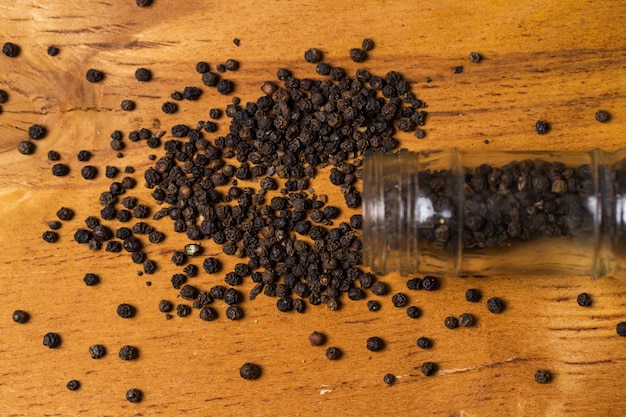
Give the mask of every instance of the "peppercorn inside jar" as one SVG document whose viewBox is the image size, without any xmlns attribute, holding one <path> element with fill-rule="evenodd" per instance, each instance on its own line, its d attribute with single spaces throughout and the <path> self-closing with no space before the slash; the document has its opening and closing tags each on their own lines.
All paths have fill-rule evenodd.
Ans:
<svg viewBox="0 0 626 417">
<path fill-rule="evenodd" d="M 626 267 L 626 149 L 610 153 L 595 149 L 589 152 L 565 151 L 554 152 L 550 151 L 468 152 L 453 149 L 446 151 L 379 153 L 363 160 L 363 263 L 379 273 L 398 271 L 403 275 L 420 272 L 442 275 L 588 275 L 594 277 L 605 275 L 619 275 Z"/>
</svg>

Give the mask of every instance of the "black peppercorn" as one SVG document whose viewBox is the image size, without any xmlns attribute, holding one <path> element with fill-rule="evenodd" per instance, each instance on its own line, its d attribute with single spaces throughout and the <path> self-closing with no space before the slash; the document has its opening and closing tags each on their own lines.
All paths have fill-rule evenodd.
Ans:
<svg viewBox="0 0 626 417">
<path fill-rule="evenodd" d="M 54 56 L 58 55 L 60 51 L 58 47 L 54 46 L 49 46 L 47 49 L 47 54 L 50 56 Z"/>
<path fill-rule="evenodd" d="M 83 279 L 85 285 L 89 286 L 93 286 L 98 284 L 100 280 L 98 276 L 96 274 L 90 273 L 86 273 Z"/>
<path fill-rule="evenodd" d="M 610 114 L 605 110 L 598 110 L 595 114 L 595 118 L 598 122 L 602 123 L 607 122 L 610 118 Z"/>
<path fill-rule="evenodd" d="M 586 307 L 591 306 L 592 302 L 592 300 L 591 296 L 587 293 L 582 293 L 577 296 L 577 301 L 578 305 L 582 307 Z"/>
<path fill-rule="evenodd" d="M 242 318 L 243 316 L 243 311 L 238 306 L 230 305 L 226 310 L 226 317 L 230 320 L 238 320 Z"/>
<path fill-rule="evenodd" d="M 189 86 L 184 88 L 183 93 L 183 98 L 187 100 L 194 101 L 199 99 L 203 91 L 196 87 L 189 87 Z"/>
<path fill-rule="evenodd" d="M 80 382 L 77 380 L 71 380 L 66 384 L 66 388 L 71 391 L 74 391 L 79 389 L 80 387 Z"/>
<path fill-rule="evenodd" d="M 407 308 L 407 316 L 411 318 L 416 318 L 420 317 L 421 313 L 421 310 L 416 306 L 411 306 Z"/>
<path fill-rule="evenodd" d="M 221 268 L 221 264 L 219 260 L 215 258 L 209 257 L 210 258 L 206 258 L 203 262 L 203 267 L 206 272 L 210 274 L 218 272 Z"/>
<path fill-rule="evenodd" d="M 419 337 L 417 341 L 417 346 L 422 349 L 428 349 L 432 347 L 432 340 L 426 337 Z"/>
<path fill-rule="evenodd" d="M 49 243 L 53 243 L 57 241 L 59 237 L 58 233 L 57 233 L 53 231 L 47 231 L 43 233 L 42 238 L 45 241 Z"/>
<path fill-rule="evenodd" d="M 138 356 L 138 351 L 136 347 L 128 345 L 127 345 L 125 346 L 124 346 L 120 349 L 119 354 L 120 359 L 127 361 L 136 359 Z"/>
<path fill-rule="evenodd" d="M 36 147 L 34 143 L 30 141 L 21 141 L 18 145 L 17 150 L 18 148 L 18 152 L 24 155 L 28 155 L 32 154 L 35 150 Z"/>
<path fill-rule="evenodd" d="M 222 79 L 217 82 L 217 83 L 216 87 L 218 92 L 222 94 L 228 94 L 233 91 L 233 84 L 230 80 Z"/>
<path fill-rule="evenodd" d="M 81 175 L 84 179 L 89 180 L 94 179 L 97 175 L 97 168 L 93 166 L 89 165 L 85 166 L 81 169 Z"/>
<path fill-rule="evenodd" d="M 392 302 L 394 306 L 395 307 L 399 307 L 397 308 L 403 307 L 408 303 L 408 299 L 406 295 L 402 293 L 397 293 L 392 296 Z"/>
<path fill-rule="evenodd" d="M 123 100 L 122 100 L 120 104 L 121 109 L 125 111 L 131 111 L 135 109 L 135 105 L 136 106 L 134 101 L 127 99 Z"/>
<path fill-rule="evenodd" d="M 428 377 L 432 375 L 436 372 L 437 368 L 436 364 L 432 362 L 424 362 L 421 367 L 421 371 L 423 375 Z"/>
<path fill-rule="evenodd" d="M 427 291 L 432 291 L 438 289 L 439 285 L 439 283 L 436 277 L 430 276 L 425 276 L 422 281 L 422 288 Z"/>
<path fill-rule="evenodd" d="M 96 344 L 89 347 L 89 353 L 92 359 L 99 359 L 106 355 L 106 349 L 103 345 L 97 344 Z"/>
<path fill-rule="evenodd" d="M 132 403 L 138 403 L 142 401 L 143 395 L 142 391 L 134 388 L 130 389 L 126 392 L 125 396 L 127 400 L 128 401 Z M 137 0 L 138 6 L 140 2 L 144 3 L 144 2 L 149 4 L 150 2 L 151 1 L 143 0 Z"/>
<path fill-rule="evenodd" d="M 217 315 L 216 311 L 212 308 L 208 306 L 204 306 L 200 312 L 199 316 L 202 320 L 207 321 L 212 321 L 216 319 Z"/>
<path fill-rule="evenodd" d="M 55 230 L 59 229 L 61 227 L 61 223 L 57 221 L 53 220 L 49 222 L 48 225 L 49 228 Z"/>
<path fill-rule="evenodd" d="M 178 106 L 176 103 L 172 102 L 164 102 L 162 106 L 162 111 L 167 114 L 172 114 L 177 112 L 178 110 Z"/>
<path fill-rule="evenodd" d="M 47 155 L 48 160 L 51 161 L 58 161 L 60 158 L 60 154 L 57 152 L 53 150 L 50 150 Z"/>
<path fill-rule="evenodd" d="M 27 312 L 20 310 L 15 310 L 12 315 L 12 318 L 15 323 L 23 324 L 29 321 L 30 316 Z"/>
<path fill-rule="evenodd" d="M 156 268 L 156 264 L 154 261 L 150 260 L 146 260 L 143 265 L 144 273 L 149 274 L 151 274 L 155 272 Z"/>
<path fill-rule="evenodd" d="M 471 52 L 468 57 L 469 61 L 475 63 L 479 63 L 482 58 L 480 54 L 476 52 Z"/>
<path fill-rule="evenodd" d="M 396 378 L 393 374 L 387 373 L 389 374 L 384 375 L 383 380 L 385 384 L 390 385 L 394 384 Z"/>
<path fill-rule="evenodd" d="M 415 277 L 417 278 L 413 278 L 407 281 L 406 285 L 409 290 L 418 290 L 422 288 L 422 279 Z"/>
<path fill-rule="evenodd" d="M 188 305 L 182 304 L 178 304 L 176 307 L 176 312 L 178 317 L 185 317 L 191 314 L 191 309 Z"/>
<path fill-rule="evenodd" d="M 71 209 L 64 207 L 63 207 L 58 210 L 56 214 L 57 216 L 60 220 L 67 221 L 71 220 L 74 216 L 74 211 Z"/>
<path fill-rule="evenodd" d="M 254 380 L 258 379 L 261 375 L 261 369 L 258 365 L 251 363 L 244 363 L 240 369 L 240 375 L 243 379 L 250 380 Z"/>
<path fill-rule="evenodd" d="M 373 352 L 379 351 L 383 349 L 384 349 L 385 345 L 384 341 L 380 338 L 374 336 L 367 339 L 367 341 L 366 345 L 367 349 Z"/>
<path fill-rule="evenodd" d="M 547 133 L 547 132 L 549 129 L 549 125 L 547 122 L 543 121 L 539 120 L 541 121 L 537 121 L 535 127 L 537 133 L 541 135 Z"/>
<path fill-rule="evenodd" d="M 69 168 L 66 164 L 59 163 L 52 166 L 52 174 L 55 176 L 59 177 L 66 176 L 69 172 Z"/>
<path fill-rule="evenodd" d="M 199 293 L 198 289 L 195 287 L 191 285 L 184 285 L 181 290 L 180 293 L 181 298 L 188 300 L 193 300 L 197 298 Z"/>
<path fill-rule="evenodd" d="M 309 341 L 312 346 L 320 346 L 324 345 L 326 341 L 326 337 L 324 334 L 317 331 L 313 331 L 309 337 Z"/>
<path fill-rule="evenodd" d="M 367 303 L 368 310 L 372 312 L 380 311 L 381 305 L 378 301 L 374 300 L 369 300 Z"/>
<path fill-rule="evenodd" d="M 86 73 L 86 79 L 91 83 L 95 83 L 99 82 L 104 78 L 104 74 L 102 72 L 95 69 L 89 69 Z"/>
<path fill-rule="evenodd" d="M 468 289 L 465 294 L 465 297 L 468 302 L 474 302 L 472 303 L 478 302 L 480 301 L 482 296 L 479 290 L 475 289 Z"/>
<path fill-rule="evenodd" d="M 467 327 L 471 326 L 475 323 L 475 319 L 473 315 L 469 313 L 464 313 L 459 317 L 458 322 L 458 324 L 463 327 Z"/>
<path fill-rule="evenodd" d="M 171 260 L 173 264 L 179 266 L 183 265 L 186 261 L 186 257 L 185 253 L 178 251 L 177 251 L 172 255 Z"/>
<path fill-rule="evenodd" d="M 173 308 L 173 304 L 170 302 L 166 300 L 161 300 L 159 303 L 159 311 L 165 313 L 171 312 Z"/>
<path fill-rule="evenodd" d="M 493 297 L 487 300 L 487 307 L 490 312 L 496 314 L 502 312 L 504 308 L 504 301 L 497 297 Z"/>
<path fill-rule="evenodd" d="M 350 51 L 350 56 L 353 61 L 354 62 L 359 63 L 365 61 L 367 57 L 367 54 L 365 50 L 358 48 L 352 48 Z"/>
<path fill-rule="evenodd" d="M 342 356 L 342 352 L 339 348 L 335 347 L 329 347 L 326 351 L 326 357 L 331 360 L 338 360 Z"/>
<path fill-rule="evenodd" d="M 551 378 L 551 375 L 549 371 L 545 370 L 537 370 L 534 376 L 535 382 L 539 383 L 540 384 L 544 384 L 550 382 Z"/>
<path fill-rule="evenodd" d="M 236 71 L 239 67 L 239 62 L 233 59 L 227 59 L 224 63 L 225 68 L 230 71 Z"/>
<path fill-rule="evenodd" d="M 621 322 L 616 325 L 616 331 L 619 336 L 621 336 L 626 337 L 626 322 Z"/>
<path fill-rule="evenodd" d="M 373 41 L 374 40 L 368 39 L 370 38 L 366 38 L 364 39 L 363 39 L 361 47 L 364 51 L 369 51 L 373 49 L 375 45 Z"/>
<path fill-rule="evenodd" d="M 131 318 L 135 316 L 136 312 L 136 310 L 134 306 L 124 303 L 117 306 L 117 314 L 122 318 Z"/>
<path fill-rule="evenodd" d="M 322 52 L 319 50 L 315 48 L 310 48 L 305 51 L 304 57 L 307 62 L 312 63 L 317 63 L 321 61 L 322 59 Z"/>
<path fill-rule="evenodd" d="M 378 296 L 382 296 L 388 293 L 388 288 L 386 284 L 381 281 L 377 281 L 372 284 L 371 289 L 372 293 Z"/>
<path fill-rule="evenodd" d="M 455 329 L 459 326 L 459 322 L 457 318 L 452 316 L 448 316 L 447 318 L 446 316 L 444 323 L 446 328 L 447 327 L 449 329 Z"/>
<path fill-rule="evenodd" d="M 18 56 L 20 52 L 20 48 L 19 46 L 15 44 L 10 42 L 6 42 L 3 46 L 2 48 L 2 52 L 5 56 L 10 57 L 14 57 Z"/>
<path fill-rule="evenodd" d="M 50 349 L 59 347 L 61 343 L 61 338 L 58 334 L 51 332 L 50 332 L 43 336 L 43 345 L 46 346 Z"/>
</svg>

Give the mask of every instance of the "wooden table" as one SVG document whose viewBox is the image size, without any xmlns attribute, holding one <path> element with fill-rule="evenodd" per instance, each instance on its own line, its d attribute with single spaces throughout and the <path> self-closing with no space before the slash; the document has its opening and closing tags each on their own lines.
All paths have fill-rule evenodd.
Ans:
<svg viewBox="0 0 626 417">
<path fill-rule="evenodd" d="M 479 151 L 521 149 L 616 149 L 625 145 L 626 119 L 626 4 L 622 2 L 538 1 L 504 2 L 296 1 L 228 2 L 155 0 L 153 6 L 139 9 L 132 0 L 101 2 L 57 0 L 38 2 L 23 0 L 0 5 L 0 40 L 16 42 L 23 49 L 17 58 L 0 57 L 0 88 L 10 93 L 0 116 L 0 246 L 2 251 L 0 297 L 0 414 L 6 416 L 80 415 L 109 416 L 326 415 L 499 416 L 624 415 L 626 340 L 616 335 L 615 324 L 626 319 L 626 286 L 615 278 L 549 277 L 443 278 L 439 292 L 410 292 L 411 302 L 423 309 L 423 317 L 412 321 L 385 296 L 382 311 L 369 313 L 365 301 L 345 302 L 340 312 L 313 306 L 304 314 L 277 312 L 274 299 L 263 296 L 243 303 L 246 318 L 234 323 L 222 318 L 208 324 L 193 316 L 166 321 L 156 307 L 162 298 L 178 302 L 168 279 L 179 270 L 168 259 L 187 242 L 166 219 L 148 222 L 168 234 L 165 241 L 146 250 L 160 265 L 154 276 L 139 276 L 125 253 L 91 252 L 71 238 L 87 216 L 99 213 L 98 196 L 111 182 L 102 175 L 90 182 L 81 179 L 76 155 L 81 148 L 93 152 L 93 165 L 133 166 L 139 185 L 132 194 L 154 207 L 141 175 L 151 164 L 146 155 L 163 151 L 128 142 L 122 160 L 109 147 L 109 135 L 115 128 L 127 133 L 141 127 L 169 129 L 173 124 L 206 120 L 211 107 L 225 107 L 231 98 L 207 89 L 199 102 L 183 102 L 177 115 L 164 115 L 159 108 L 172 92 L 190 85 L 202 86 L 194 67 L 200 59 L 213 65 L 233 57 L 242 65 L 232 76 L 242 101 L 257 99 L 262 81 L 275 79 L 278 67 L 291 68 L 298 77 L 315 77 L 314 67 L 302 60 L 304 49 L 321 48 L 328 63 L 344 67 L 351 75 L 360 66 L 381 75 L 392 69 L 405 75 L 418 97 L 428 103 L 427 138 L 419 141 L 407 134 L 398 135 L 402 146 L 415 150 L 454 147 Z M 60 206 L 73 207 L 77 217 L 63 225 L 58 243 L 45 244 L 40 237 Z M 467 304 L 463 292 L 472 287 L 506 300 L 507 310 L 500 315 L 488 314 L 484 303 Z M 33 122 L 48 126 L 49 133 L 30 157 L 15 150 Z M 323 348 L 310 346 L 307 336 L 316 329 L 346 353 L 340 361 L 326 360 Z M 451 331 L 442 326 L 445 316 L 473 312 L 479 320 L 475 327 Z M 358 67 L 347 55 L 366 36 L 377 43 L 368 61 Z M 67 178 L 52 177 L 46 153 L 57 149 L 73 171 Z M 246 361 L 261 363 L 264 375 L 255 382 L 239 378 L 239 367 Z M 140 359 L 126 363 L 117 358 L 117 350 L 126 343 L 140 347 Z M 365 340 L 374 334 L 385 338 L 388 348 L 376 354 L 365 350 Z M 139 314 L 126 321 L 114 313 L 121 302 L 135 304 Z M 43 347 L 42 336 L 53 330 L 64 338 L 59 350 Z M 87 68 L 99 68 L 107 73 L 104 82 L 89 85 L 84 78 Z M 133 72 L 142 65 L 154 71 L 154 81 L 138 85 Z M 134 405 L 125 400 L 125 391 L 134 386 L 144 391 L 144 401 Z M 99 361 L 89 358 L 89 345 L 103 343 L 110 353 Z M 439 373 L 427 379 L 418 370 L 424 360 L 438 363 Z M 405 280 L 391 273 L 383 278 L 394 291 L 406 291 Z M 28 310 L 32 320 L 21 326 L 10 320 L 14 309 Z M 535 384 L 534 372 L 548 368 L 555 377 L 550 384 Z M 418 350 L 415 340 L 424 334 L 436 341 L 432 351 Z M 579 308 L 575 299 L 583 290 L 593 295 L 593 307 Z M 202 275 L 194 281 L 204 288 L 222 281 L 223 276 Z M 552 129 L 547 135 L 537 136 L 533 125 L 540 119 L 549 121 Z M 89 271 L 102 277 L 100 285 L 87 288 L 81 278 Z M 593 113 L 602 107 L 613 115 L 610 123 L 596 123 Z M 138 108 L 130 113 L 119 110 L 121 99 L 135 99 Z M 64 388 L 69 379 L 79 379 L 83 386 L 75 393 Z M 388 387 L 381 381 L 387 372 L 399 376 L 396 384 Z M 478 65 L 467 59 L 471 50 L 485 57 Z M 56 58 L 45 54 L 49 44 L 61 48 Z M 323 174 L 313 181 L 320 190 L 326 188 Z M 326 191 L 331 200 L 338 197 L 335 186 Z M 227 272 L 235 261 L 222 255 Z M 246 294 L 253 285 L 249 280 L 241 286 Z M 209 254 L 220 250 L 206 242 Z M 228 131 L 224 118 L 219 133 Z"/>
</svg>

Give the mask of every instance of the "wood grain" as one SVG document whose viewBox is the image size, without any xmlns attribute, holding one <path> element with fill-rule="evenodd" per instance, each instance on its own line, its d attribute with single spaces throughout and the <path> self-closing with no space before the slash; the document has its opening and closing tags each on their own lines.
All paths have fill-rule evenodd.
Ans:
<svg viewBox="0 0 626 417">
<path fill-rule="evenodd" d="M 0 413 L 4 416 L 82 415 L 95 416 L 341 415 L 500 416 L 622 416 L 626 401 L 623 387 L 626 340 L 615 335 L 615 324 L 626 319 L 626 285 L 615 278 L 546 277 L 443 278 L 440 291 L 410 293 L 411 302 L 423 309 L 423 317 L 412 321 L 385 296 L 381 312 L 369 313 L 364 302 L 347 302 L 338 313 L 315 307 L 303 315 L 279 313 L 269 297 L 243 303 L 247 318 L 238 322 L 219 321 L 206 323 L 194 316 L 166 321 L 156 308 L 160 299 L 177 300 L 168 280 L 177 270 L 168 258 L 186 242 L 165 219 L 149 222 L 168 234 L 163 244 L 146 249 L 160 265 L 156 275 L 139 277 L 127 255 L 89 251 L 73 242 L 72 235 L 88 215 L 99 213 L 98 196 L 110 184 L 103 175 L 90 183 L 80 178 L 76 153 L 83 148 L 92 151 L 94 165 L 134 166 L 140 186 L 132 193 L 145 203 L 152 202 L 141 181 L 151 151 L 142 143 L 129 143 L 121 160 L 108 146 L 112 130 L 162 129 L 207 118 L 210 107 L 224 107 L 231 99 L 207 89 L 199 102 L 183 102 L 179 113 L 165 116 L 159 108 L 172 91 L 201 83 L 193 68 L 199 59 L 215 64 L 234 57 L 242 67 L 231 76 L 243 101 L 257 99 L 262 81 L 275 78 L 277 68 L 291 68 L 298 77 L 315 77 L 314 68 L 301 58 L 306 47 L 320 47 L 328 62 L 353 73 L 357 66 L 349 60 L 348 51 L 370 36 L 377 44 L 362 67 L 382 75 L 392 69 L 406 75 L 418 97 L 428 103 L 427 137 L 421 141 L 400 134 L 401 146 L 416 150 L 454 147 L 479 151 L 511 149 L 617 149 L 626 145 L 626 3 L 619 1 L 536 1 L 502 2 L 302 1 L 228 2 L 155 0 L 153 6 L 139 9 L 133 1 L 26 0 L 0 3 L 0 40 L 18 43 L 23 50 L 18 58 L 0 57 L 0 87 L 11 95 L 0 115 L 0 300 Z M 40 236 L 60 206 L 73 207 L 77 217 L 63 226 L 58 244 L 44 244 Z M 15 149 L 33 122 L 48 126 L 49 133 L 32 156 L 21 156 Z M 346 354 L 340 361 L 328 362 L 322 348 L 312 348 L 306 339 L 312 330 L 324 331 Z M 501 315 L 488 314 L 484 303 L 468 304 L 463 295 L 470 286 L 481 289 L 485 297 L 502 296 L 508 308 Z M 46 155 L 51 148 L 60 151 L 73 170 L 67 178 L 52 177 Z M 451 331 L 442 326 L 445 316 L 476 313 L 477 327 Z M 263 365 L 262 379 L 244 382 L 238 375 L 239 365 L 250 360 Z M 126 343 L 140 347 L 140 359 L 127 363 L 117 359 L 117 350 Z M 138 306 L 138 317 L 127 321 L 116 316 L 115 307 L 124 301 Z M 365 350 L 365 340 L 373 334 L 384 338 L 389 346 L 377 354 Z M 50 350 L 41 345 L 47 331 L 57 331 L 64 339 L 60 349 Z M 129 404 L 123 396 L 130 387 L 142 388 L 146 396 L 141 404 Z M 103 83 L 89 85 L 83 77 L 89 67 L 107 72 Z M 326 183 L 324 171 L 312 184 L 332 199 L 342 198 Z M 440 366 L 436 377 L 424 378 L 418 369 L 422 362 L 432 360 Z M 555 380 L 545 386 L 533 382 L 535 370 L 551 369 Z M 92 361 L 86 349 L 97 342 L 108 347 L 109 355 Z M 154 72 L 153 82 L 138 84 L 133 73 L 141 65 Z M 32 321 L 20 326 L 10 321 L 13 309 L 30 311 Z M 100 274 L 102 284 L 87 288 L 81 281 L 86 271 Z M 549 120 L 553 130 L 542 137 L 533 132 L 537 119 Z M 424 334 L 436 341 L 432 351 L 418 350 L 415 340 Z M 575 303 L 581 291 L 592 293 L 594 305 L 584 310 Z M 383 278 L 396 291 L 407 291 L 402 279 L 393 273 Z M 593 115 L 600 107 L 612 112 L 611 123 L 597 124 Z M 138 101 L 134 113 L 120 111 L 119 102 L 127 97 Z M 223 279 L 203 274 L 194 281 L 207 288 Z M 397 384 L 387 388 L 381 379 L 388 371 L 398 376 Z M 74 377 L 82 382 L 81 390 L 70 393 L 64 385 Z M 466 60 L 472 50 L 485 56 L 478 65 Z M 56 57 L 46 56 L 47 45 L 57 45 L 62 52 Z M 223 256 L 227 271 L 235 262 Z M 454 74 L 455 66 L 465 66 L 462 74 Z M 224 121 L 218 134 L 228 131 Z"/>
</svg>

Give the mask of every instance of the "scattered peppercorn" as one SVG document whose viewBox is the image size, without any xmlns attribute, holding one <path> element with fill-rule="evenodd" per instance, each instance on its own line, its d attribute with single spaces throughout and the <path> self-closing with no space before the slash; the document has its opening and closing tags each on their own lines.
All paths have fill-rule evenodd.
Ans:
<svg viewBox="0 0 626 417">
<path fill-rule="evenodd" d="M 387 373 L 389 374 L 384 375 L 383 380 L 385 384 L 390 385 L 394 384 L 395 380 L 396 382 L 396 378 L 393 374 Z"/>
<path fill-rule="evenodd" d="M 591 306 L 592 302 L 592 300 L 591 296 L 587 293 L 583 292 L 577 296 L 577 301 L 578 305 L 582 307 L 586 307 Z"/>
<path fill-rule="evenodd" d="M 411 318 L 416 318 L 420 317 L 421 313 L 421 310 L 416 306 L 411 306 L 407 308 L 407 316 Z"/>
<path fill-rule="evenodd" d="M 436 277 L 430 276 L 425 276 L 422 281 L 422 288 L 427 291 L 433 291 L 439 288 L 439 283 Z"/>
<path fill-rule="evenodd" d="M 18 56 L 20 52 L 20 48 L 19 46 L 15 44 L 10 42 L 6 42 L 3 46 L 2 48 L 2 52 L 5 56 L 10 57 L 14 57 Z"/>
<path fill-rule="evenodd" d="M 233 90 L 233 84 L 230 80 L 222 79 L 218 81 L 216 86 L 217 90 L 220 94 L 228 94 L 232 92 Z"/>
<path fill-rule="evenodd" d="M 304 57 L 307 62 L 312 63 L 317 63 L 321 61 L 322 59 L 322 52 L 319 50 L 315 48 L 310 48 L 305 51 Z"/>
<path fill-rule="evenodd" d="M 49 243 L 53 243 L 57 241 L 59 238 L 59 234 L 53 231 L 47 231 L 43 233 L 42 238 L 45 241 Z"/>
<path fill-rule="evenodd" d="M 423 375 L 427 377 L 432 375 L 437 371 L 437 367 L 435 363 L 431 362 L 424 362 L 421 367 L 420 369 Z"/>
<path fill-rule="evenodd" d="M 57 221 L 53 220 L 48 223 L 48 227 L 53 230 L 55 230 L 60 229 L 61 225 L 61 223 Z"/>
<path fill-rule="evenodd" d="M 22 310 L 15 310 L 12 315 L 12 318 L 14 322 L 21 324 L 28 322 L 30 315 L 26 312 Z"/>
<path fill-rule="evenodd" d="M 52 166 L 52 174 L 55 176 L 59 177 L 66 176 L 69 172 L 69 168 L 66 164 L 59 163 Z"/>
<path fill-rule="evenodd" d="M 18 152 L 24 155 L 29 155 L 35 152 L 36 147 L 34 143 L 30 141 L 21 141 L 18 145 L 17 150 L 18 148 Z"/>
<path fill-rule="evenodd" d="M 138 349 L 133 346 L 128 345 L 124 346 L 120 349 L 119 354 L 120 359 L 127 361 L 136 359 L 138 356 Z"/>
<path fill-rule="evenodd" d="M 51 332 L 50 332 L 43 336 L 43 345 L 46 346 L 50 349 L 59 347 L 61 343 L 61 338 L 58 334 Z"/>
<path fill-rule="evenodd" d="M 331 360 L 338 360 L 342 356 L 342 352 L 339 348 L 332 346 L 334 347 L 329 347 L 326 351 L 326 357 Z"/>
<path fill-rule="evenodd" d="M 106 349 L 103 345 L 97 344 L 96 344 L 89 347 L 89 353 L 92 359 L 99 359 L 106 355 Z"/>
<path fill-rule="evenodd" d="M 459 326 L 459 322 L 457 318 L 452 316 L 447 316 L 449 317 L 446 317 L 444 322 L 445 326 L 449 329 L 455 329 Z"/>
<path fill-rule="evenodd" d="M 375 312 L 380 310 L 381 306 L 380 302 L 379 302 L 375 300 L 369 300 L 367 303 L 368 310 L 372 312 Z"/>
<path fill-rule="evenodd" d="M 369 51 L 373 49 L 375 45 L 372 39 L 366 38 L 364 39 L 363 39 L 361 47 L 364 51 Z"/>
<path fill-rule="evenodd" d="M 81 175 L 84 179 L 89 180 L 94 179 L 97 175 L 97 169 L 95 166 L 87 165 L 81 168 Z"/>
<path fill-rule="evenodd" d="M 239 67 L 239 62 L 233 59 L 227 59 L 224 64 L 225 68 L 230 71 L 236 71 Z"/>
<path fill-rule="evenodd" d="M 487 300 L 487 307 L 490 312 L 496 314 L 502 312 L 504 308 L 504 304 L 503 300 L 497 297 L 493 297 Z"/>
<path fill-rule="evenodd" d="M 549 383 L 552 378 L 550 372 L 546 370 L 537 370 L 534 377 L 536 383 L 542 384 Z"/>
<path fill-rule="evenodd" d="M 99 82 L 104 78 L 104 74 L 100 71 L 95 69 L 89 69 L 86 73 L 86 79 L 91 83 L 95 83 Z"/>
<path fill-rule="evenodd" d="M 475 323 L 475 319 L 473 315 L 469 313 L 463 313 L 459 318 L 458 322 L 460 326 L 464 327 L 468 327 L 473 325 Z"/>
<path fill-rule="evenodd" d="M 159 303 L 159 311 L 165 313 L 171 312 L 173 308 L 173 304 L 169 301 L 165 300 L 161 300 Z"/>
<path fill-rule="evenodd" d="M 408 298 L 405 294 L 401 293 L 397 293 L 392 296 L 392 304 L 396 307 L 398 308 L 403 307 L 408 303 Z"/>
<path fill-rule="evenodd" d="M 60 159 L 60 154 L 57 152 L 53 150 L 50 150 L 47 155 L 48 160 L 51 161 L 56 161 Z"/>
<path fill-rule="evenodd" d="M 367 349 L 373 352 L 376 352 L 381 350 L 384 349 L 385 345 L 384 341 L 380 338 L 375 336 L 367 339 L 367 341 L 366 345 Z"/>
<path fill-rule="evenodd" d="M 469 302 L 475 303 L 480 301 L 482 296 L 482 295 L 479 290 L 475 289 L 468 289 L 465 294 L 465 299 Z"/>
<path fill-rule="evenodd" d="M 122 318 L 131 318 L 135 316 L 136 312 L 136 311 L 135 307 L 129 304 L 124 303 L 117 306 L 117 314 Z"/>
<path fill-rule="evenodd" d="M 471 52 L 468 57 L 469 61 L 475 63 L 479 63 L 482 58 L 480 54 L 476 52 Z"/>
<path fill-rule="evenodd" d="M 597 110 L 595 114 L 595 118 L 598 122 L 602 123 L 607 122 L 610 118 L 610 114 L 605 110 Z"/>
<path fill-rule="evenodd" d="M 258 379 L 261 375 L 261 368 L 257 365 L 249 362 L 243 364 L 240 368 L 240 375 L 243 379 L 250 380 L 254 380 Z"/>
<path fill-rule="evenodd" d="M 428 349 L 432 347 L 432 340 L 426 337 L 419 337 L 417 341 L 417 346 L 422 349 Z"/>
<path fill-rule="evenodd" d="M 178 317 L 185 317 L 191 314 L 191 309 L 188 305 L 182 304 L 178 304 L 176 307 L 176 312 Z"/>
<path fill-rule="evenodd" d="M 326 335 L 317 331 L 313 331 L 309 337 L 309 341 L 312 346 L 321 346 L 325 344 L 326 342 Z"/>
<path fill-rule="evenodd" d="M 138 68 L 135 72 L 135 77 L 138 81 L 142 82 L 146 82 L 151 80 L 152 79 L 152 75 L 151 71 L 145 68 Z"/>
<path fill-rule="evenodd" d="M 81 385 L 79 381 L 77 380 L 71 380 L 66 384 L 66 388 L 71 391 L 75 391 L 79 389 Z"/>
<path fill-rule="evenodd" d="M 93 286 L 98 284 L 100 280 L 98 276 L 92 273 L 88 273 L 84 275 L 83 281 L 86 286 Z"/>
<path fill-rule="evenodd" d="M 121 101 L 120 106 L 122 110 L 127 111 L 131 111 L 135 109 L 135 102 L 131 100 L 127 99 L 125 99 Z"/>
<path fill-rule="evenodd" d="M 616 325 L 616 331 L 619 336 L 621 336 L 626 337 L 626 322 L 621 322 Z"/>
<path fill-rule="evenodd" d="M 34 124 L 29 127 L 28 132 L 30 138 L 36 140 L 42 139 L 42 138 L 46 136 L 47 132 L 47 129 L 43 126 L 38 124 Z"/>
<path fill-rule="evenodd" d="M 58 47 L 54 46 L 49 46 L 47 49 L 47 54 L 50 56 L 54 56 L 58 55 L 60 51 Z"/>
<path fill-rule="evenodd" d="M 535 127 L 537 134 L 541 134 L 540 135 L 547 133 L 549 129 L 549 125 L 547 122 L 539 120 L 539 121 L 536 122 Z"/>
<path fill-rule="evenodd" d="M 178 110 L 178 106 L 176 103 L 172 102 L 164 102 L 162 106 L 162 111 L 167 114 L 172 114 L 177 112 Z"/>
<path fill-rule="evenodd" d="M 365 61 L 367 57 L 367 54 L 365 50 L 358 48 L 352 48 L 350 51 L 350 56 L 353 62 L 358 63 Z"/>
<path fill-rule="evenodd" d="M 132 403 L 138 403 L 142 401 L 143 395 L 142 391 L 134 388 L 130 389 L 126 392 L 125 396 L 127 400 L 128 401 Z M 137 0 L 138 6 L 140 2 L 150 3 L 150 1 L 146 0 Z"/>
</svg>

